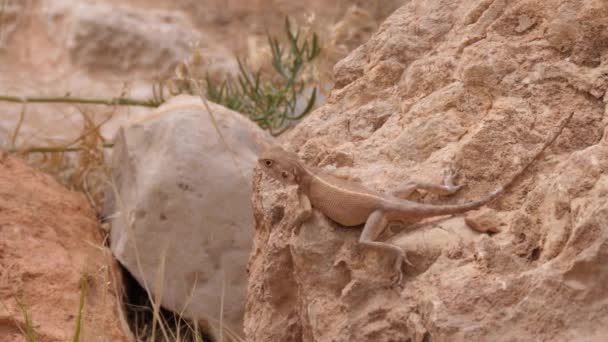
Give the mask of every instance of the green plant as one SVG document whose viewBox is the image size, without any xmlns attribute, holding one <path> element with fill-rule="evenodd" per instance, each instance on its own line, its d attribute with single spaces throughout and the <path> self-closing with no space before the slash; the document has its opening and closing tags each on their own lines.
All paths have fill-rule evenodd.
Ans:
<svg viewBox="0 0 608 342">
<path fill-rule="evenodd" d="M 287 48 L 282 47 L 278 39 L 273 37 L 267 32 L 268 41 L 271 49 L 272 57 L 272 68 L 276 75 L 272 76 L 263 75 L 260 71 L 252 72 L 242 60 L 238 57 L 239 73 L 236 79 L 230 78 L 219 84 L 214 81 L 207 75 L 206 80 L 207 96 L 209 100 L 245 114 L 263 128 L 275 133 L 279 132 L 287 126 L 290 121 L 298 120 L 311 111 L 316 101 L 317 87 L 313 86 L 310 94 L 303 107 L 299 106 L 299 100 L 303 95 L 308 85 L 302 78 L 302 71 L 319 55 L 321 50 L 317 34 L 313 33 L 308 37 L 302 38 L 300 30 L 292 32 L 290 20 L 286 17 L 284 28 L 287 40 Z"/>
<path fill-rule="evenodd" d="M 21 331 L 25 338 L 26 338 L 27 342 L 34 342 L 36 341 L 34 332 L 33 325 L 31 318 L 25 304 L 22 303 L 18 301 L 17 303 L 21 310 L 24 318 L 24 325 L 25 331 Z"/>
<path fill-rule="evenodd" d="M 197 69 L 200 65 L 204 64 L 204 59 L 198 51 L 193 51 L 191 61 L 186 61 L 178 67 L 176 71 L 177 77 L 171 81 L 172 93 L 184 93 L 197 94 L 196 90 L 192 83 L 204 83 L 206 87 L 206 96 L 209 100 L 244 114 L 253 120 L 262 128 L 270 130 L 272 134 L 277 134 L 289 126 L 290 121 L 298 120 L 311 111 L 317 98 L 317 86 L 312 86 L 305 80 L 303 75 L 305 71 L 312 67 L 312 61 L 319 56 L 321 49 L 318 36 L 315 32 L 305 37 L 299 29 L 293 33 L 289 19 L 285 17 L 285 29 L 287 47 L 282 46 L 279 40 L 266 32 L 272 55 L 271 60 L 272 70 L 271 74 L 265 74 L 260 70 L 253 72 L 241 58 L 237 58 L 240 73 L 235 77 L 228 77 L 221 83 L 215 80 L 207 74 L 201 77 Z M 308 90 L 310 94 L 305 101 L 300 101 Z"/>
<path fill-rule="evenodd" d="M 85 302 L 86 292 L 87 294 L 88 283 L 86 275 L 83 274 L 81 278 L 80 285 L 80 294 L 79 305 L 76 323 L 73 339 L 73 342 L 80 342 L 80 336 L 82 325 L 83 314 Z"/>
</svg>

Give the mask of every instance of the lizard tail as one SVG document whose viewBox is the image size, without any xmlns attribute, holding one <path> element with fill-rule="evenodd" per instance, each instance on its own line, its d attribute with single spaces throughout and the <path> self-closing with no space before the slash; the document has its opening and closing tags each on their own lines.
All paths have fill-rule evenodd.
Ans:
<svg viewBox="0 0 608 342">
<path fill-rule="evenodd" d="M 559 136 L 573 115 L 573 111 L 565 120 L 563 120 L 556 132 L 544 143 L 542 147 L 524 167 L 518 171 L 503 185 L 482 199 L 462 204 L 448 205 L 433 205 L 421 204 L 418 208 L 421 217 L 428 217 L 440 215 L 445 215 L 462 213 L 471 210 L 477 209 L 486 204 L 492 201 L 501 195 L 507 189 L 526 171 Z"/>
<path fill-rule="evenodd" d="M 461 204 L 445 205 L 421 204 L 416 204 L 415 213 L 410 214 L 409 217 L 414 216 L 418 218 L 433 217 L 433 216 L 457 214 L 477 209 L 492 201 L 501 195 L 505 191 L 505 187 L 500 187 L 482 199 Z"/>
</svg>

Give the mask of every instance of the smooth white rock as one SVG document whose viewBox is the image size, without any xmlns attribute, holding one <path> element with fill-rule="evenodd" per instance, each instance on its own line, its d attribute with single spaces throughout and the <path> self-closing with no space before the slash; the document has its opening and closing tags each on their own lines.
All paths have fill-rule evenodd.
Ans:
<svg viewBox="0 0 608 342">
<path fill-rule="evenodd" d="M 246 292 L 246 266 L 253 239 L 253 217 L 250 201 L 252 172 L 259 152 L 265 144 L 274 142 L 272 137 L 242 115 L 218 105 L 209 102 L 217 127 L 198 97 L 181 95 L 172 99 L 154 111 L 129 121 L 116 135 L 112 165 L 113 193 L 105 211 L 111 214 L 111 249 L 117 258 L 143 286 L 150 288 L 155 295 L 162 291 L 162 306 L 177 312 L 183 312 L 190 317 L 219 321 L 223 294 L 223 322 L 237 331 L 241 332 Z M 223 137 L 218 135 L 218 127 Z"/>
</svg>

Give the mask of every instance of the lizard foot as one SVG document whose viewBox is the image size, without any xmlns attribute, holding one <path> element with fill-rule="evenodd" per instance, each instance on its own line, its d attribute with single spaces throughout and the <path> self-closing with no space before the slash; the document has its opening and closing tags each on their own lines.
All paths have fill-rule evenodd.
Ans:
<svg viewBox="0 0 608 342">
<path fill-rule="evenodd" d="M 393 279 L 393 283 L 395 286 L 399 286 L 401 283 L 403 279 L 403 272 L 401 267 L 402 261 L 400 261 L 397 263 L 396 261 L 394 269 L 395 273 L 395 275 L 391 278 Z"/>
<path fill-rule="evenodd" d="M 402 267 L 403 263 L 411 267 L 415 267 L 414 266 L 408 259 L 405 253 L 406 252 L 402 252 L 397 255 L 394 266 L 394 269 L 396 274 L 394 282 L 397 285 L 401 284 L 401 283 L 403 279 L 403 272 Z"/>
<path fill-rule="evenodd" d="M 453 194 L 455 193 L 463 187 L 463 185 L 455 185 L 454 179 L 458 176 L 458 169 L 455 167 L 453 162 L 450 162 L 448 168 L 444 171 L 444 175 L 443 184 L 445 188 L 448 192 L 448 194 Z"/>
</svg>

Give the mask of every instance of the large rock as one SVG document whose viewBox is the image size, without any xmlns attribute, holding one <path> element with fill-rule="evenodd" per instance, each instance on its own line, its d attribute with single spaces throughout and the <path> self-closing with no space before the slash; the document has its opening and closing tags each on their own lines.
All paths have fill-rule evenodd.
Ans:
<svg viewBox="0 0 608 342">
<path fill-rule="evenodd" d="M 16 158 L 0 152 L 0 280 L 0 341 L 12 342 L 26 340 L 24 333 L 30 327 L 33 331 L 35 340 L 41 342 L 71 341 L 75 333 L 83 281 L 86 285 L 85 300 L 81 325 L 80 341 L 106 342 L 115 341 L 127 341 L 119 311 L 118 288 L 116 266 L 110 252 L 106 247 L 94 213 L 84 194 L 72 192 L 60 185 L 49 176 L 35 171 Z M 29 325 L 25 320 L 25 311 L 29 317 Z"/>
<path fill-rule="evenodd" d="M 575 113 L 562 135 L 504 196 L 490 205 L 483 215 L 472 215 L 466 220 L 479 231 L 503 230 L 492 236 L 470 230 L 461 217 L 418 224 L 390 241 L 405 248 L 415 267 L 406 267 L 406 277 L 401 287 L 392 287 L 392 257 L 357 246 L 360 229 L 339 227 L 318 212 L 298 230 L 294 223 L 301 212 L 294 187 L 279 186 L 260 173 L 255 174 L 253 203 L 256 222 L 255 248 L 249 263 L 250 277 L 245 328 L 247 341 L 474 341 L 603 340 L 608 333 L 608 144 L 606 135 L 608 74 L 608 1 L 551 1 L 413 0 L 393 14 L 370 40 L 335 66 L 336 86 L 327 104 L 315 111 L 284 138 L 288 148 L 299 153 L 308 164 L 361 179 L 368 187 L 387 192 L 403 181 L 414 179 L 439 182 L 447 162 L 454 161 L 466 186 L 452 198 L 442 199 L 422 194 L 416 199 L 436 203 L 453 203 L 480 198 L 511 177 L 538 149 L 569 113 Z"/>
<path fill-rule="evenodd" d="M 252 170 L 260 147 L 271 141 L 271 137 L 242 115 L 210 102 L 215 119 L 215 123 L 199 98 L 181 95 L 172 99 L 155 111 L 133 120 L 119 131 L 115 145 L 112 166 L 115 195 L 112 219 L 111 246 L 115 255 L 140 283 L 162 298 L 162 306 L 191 318 L 207 319 L 212 323 L 218 323 L 223 311 L 223 323 L 241 332 L 245 300 L 246 278 L 246 264 L 253 240 L 253 217 L 250 203 Z"/>
<path fill-rule="evenodd" d="M 231 54 L 223 45 L 217 43 L 206 34 L 191 26 L 188 18 L 182 12 L 151 9 L 144 10 L 129 5 L 121 6 L 101 2 L 91 3 L 75 2 L 71 0 L 53 1 L 45 10 L 47 17 L 47 29 L 49 33 L 67 38 L 67 46 L 71 60 L 74 64 L 83 66 L 92 71 L 123 73 L 132 73 L 142 71 L 149 75 L 172 75 L 172 71 L 176 64 L 190 55 L 190 47 L 197 42 L 204 48 L 205 56 L 216 66 L 226 66 L 223 71 L 228 72 L 238 69 L 236 63 L 232 58 L 225 58 Z M 61 20 L 57 19 L 60 14 L 66 19 Z"/>
</svg>

